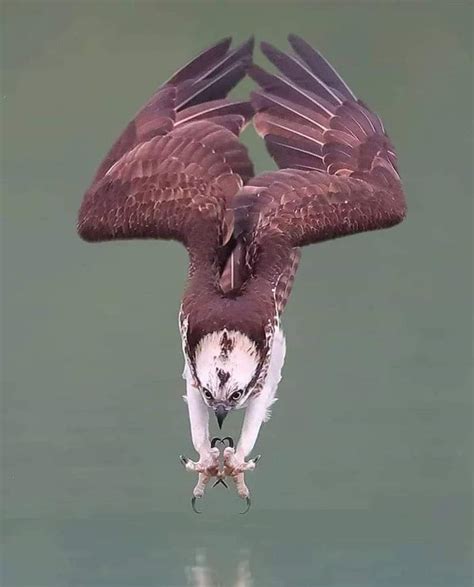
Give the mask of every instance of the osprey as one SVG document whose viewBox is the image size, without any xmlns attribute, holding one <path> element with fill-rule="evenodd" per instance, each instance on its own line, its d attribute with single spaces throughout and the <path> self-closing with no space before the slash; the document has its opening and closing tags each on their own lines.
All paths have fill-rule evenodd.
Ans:
<svg viewBox="0 0 474 587">
<path fill-rule="evenodd" d="M 294 55 L 286 54 L 263 42 L 260 49 L 279 71 L 276 76 L 252 64 L 253 39 L 231 51 L 228 37 L 200 54 L 163 84 L 124 130 L 99 167 L 79 210 L 78 232 L 87 242 L 120 239 L 173 239 L 182 242 L 189 254 L 189 275 L 178 318 L 185 362 L 186 397 L 193 444 L 200 458 L 195 462 L 180 456 L 186 469 L 199 474 L 192 498 L 193 509 L 212 477 L 225 485 L 225 477 L 233 478 L 238 494 L 250 505 L 249 491 L 244 478 L 245 471 L 254 470 L 257 458 L 246 460 L 274 403 L 285 355 L 285 341 L 280 320 L 289 297 L 303 246 L 355 233 L 389 227 L 403 221 L 406 209 L 394 150 L 381 121 L 353 92 L 322 56 L 298 36 L 288 36 Z M 280 169 L 256 175 L 246 148 L 239 142 L 239 135 L 250 120 Z M 209 411 L 214 411 L 220 428 L 230 410 L 246 408 L 240 440 L 235 448 L 231 438 L 209 438 Z M 259 86 L 248 101 L 228 100 L 227 94 L 247 73 Z"/>
</svg>

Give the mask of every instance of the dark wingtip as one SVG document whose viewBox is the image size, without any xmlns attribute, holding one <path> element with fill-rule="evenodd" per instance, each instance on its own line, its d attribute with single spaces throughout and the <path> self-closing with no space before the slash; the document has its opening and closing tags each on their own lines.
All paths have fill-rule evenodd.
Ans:
<svg viewBox="0 0 474 587">
<path fill-rule="evenodd" d="M 278 50 L 275 46 L 268 42 L 264 41 L 263 40 L 260 44 L 260 48 L 262 52 L 266 57 L 270 59 L 270 56 L 275 53 L 273 52 L 278 52 Z"/>
<path fill-rule="evenodd" d="M 210 63 L 215 63 L 224 57 L 228 52 L 233 38 L 229 36 L 222 39 L 216 43 L 204 49 L 174 73 L 163 85 L 180 83 L 190 78 L 194 77 L 193 70 L 197 67 L 199 71 L 205 70 L 206 66 Z"/>
<path fill-rule="evenodd" d="M 295 52 L 296 52 L 298 55 L 301 48 L 306 48 L 312 50 L 310 51 L 315 51 L 313 47 L 306 41 L 301 37 L 295 34 L 289 34 L 287 38 L 289 43 Z"/>
<path fill-rule="evenodd" d="M 217 42 L 213 45 L 212 45 L 207 49 L 203 51 L 205 51 L 209 49 L 211 49 L 222 46 L 226 46 L 226 51 L 229 48 L 232 42 L 232 35 L 231 37 L 230 35 L 223 38 Z"/>
<path fill-rule="evenodd" d="M 252 56 L 255 45 L 255 39 L 254 35 L 252 35 L 243 43 L 242 47 L 244 47 L 248 48 L 248 51 L 251 56 Z"/>
<path fill-rule="evenodd" d="M 357 101 L 357 97 L 336 70 L 319 51 L 302 38 L 294 34 L 289 34 L 288 40 L 297 57 L 307 64 L 313 73 L 325 83 L 342 94 L 346 98 Z"/>
<path fill-rule="evenodd" d="M 247 58 L 252 58 L 255 42 L 254 36 L 252 35 L 246 40 L 229 51 L 229 46 L 228 46 L 226 54 L 227 57 L 237 56 L 237 60 L 243 61 Z"/>
<path fill-rule="evenodd" d="M 288 74 L 282 66 L 282 60 L 284 64 L 284 62 L 290 58 L 287 54 L 270 44 L 271 43 L 262 42 L 261 47 L 262 47 L 262 51 L 266 57 L 279 71 L 279 73 Z"/>
<path fill-rule="evenodd" d="M 244 66 L 244 71 L 247 72 L 248 67 L 252 66 L 253 61 L 253 54 L 255 43 L 255 39 L 253 35 L 245 41 L 239 46 L 233 50 L 232 54 L 238 54 L 238 59 L 240 63 Z"/>
<path fill-rule="evenodd" d="M 293 47 L 293 44 L 296 43 L 306 43 L 303 38 L 293 33 L 289 33 L 291 34 L 288 34 L 287 39 L 291 46 Z"/>
</svg>

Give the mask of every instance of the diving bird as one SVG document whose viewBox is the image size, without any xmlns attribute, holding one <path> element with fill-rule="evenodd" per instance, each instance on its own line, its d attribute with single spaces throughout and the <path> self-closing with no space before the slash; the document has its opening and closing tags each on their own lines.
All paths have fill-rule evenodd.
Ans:
<svg viewBox="0 0 474 587">
<path fill-rule="evenodd" d="M 186 469 L 198 475 L 192 498 L 193 509 L 211 479 L 225 485 L 227 477 L 234 481 L 238 495 L 250 505 L 250 496 L 244 475 L 255 468 L 257 458 L 249 459 L 263 422 L 268 420 L 276 395 L 285 356 L 285 339 L 280 320 L 288 300 L 298 266 L 301 247 L 350 234 L 391 227 L 404 219 L 406 207 L 394 150 L 380 118 L 361 101 L 323 57 L 301 38 L 289 35 L 292 54 L 283 53 L 268 43 L 261 43 L 262 52 L 277 69 L 276 74 L 252 64 L 253 39 L 232 50 L 230 37 L 204 51 L 162 85 L 124 130 L 99 167 L 79 209 L 78 234 L 88 242 L 118 239 L 174 239 L 185 245 L 189 255 L 188 279 L 179 313 L 187 404 L 193 444 L 200 458 L 195 461 L 180 457 Z M 257 175 L 239 135 L 251 121 L 280 169 Z M 229 412 L 244 408 L 245 414 L 240 439 L 235 447 L 232 438 L 210 439 L 208 414 L 214 412 L 220 428 Z M 248 101 L 229 100 L 228 93 L 247 74 L 259 85 Z"/>
</svg>

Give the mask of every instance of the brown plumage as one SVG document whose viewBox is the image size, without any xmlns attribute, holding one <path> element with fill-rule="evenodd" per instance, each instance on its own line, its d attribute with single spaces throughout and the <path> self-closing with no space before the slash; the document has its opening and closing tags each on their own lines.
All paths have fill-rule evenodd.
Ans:
<svg viewBox="0 0 474 587">
<path fill-rule="evenodd" d="M 304 41 L 294 36 L 288 37 L 297 56 L 288 56 L 264 42 L 261 49 L 280 72 L 277 76 L 251 64 L 252 40 L 232 52 L 228 38 L 208 49 L 169 79 L 140 111 L 119 138 L 99 168 L 80 208 L 78 227 L 80 237 L 90 241 L 138 238 L 176 239 L 186 245 L 190 258 L 189 279 L 182 305 L 182 323 L 186 322 L 185 344 L 189 357 L 204 334 L 226 328 L 242 331 L 265 350 L 272 331 L 288 300 L 300 257 L 299 247 L 336 237 L 392 226 L 404 219 L 405 205 L 394 150 L 378 117 L 359 100 L 327 62 Z M 257 132 L 265 139 L 266 146 L 281 170 L 255 176 L 246 148 L 238 141 L 239 134 L 252 117 Z M 226 96 L 247 71 L 259 86 L 249 102 L 234 102 Z"/>
</svg>

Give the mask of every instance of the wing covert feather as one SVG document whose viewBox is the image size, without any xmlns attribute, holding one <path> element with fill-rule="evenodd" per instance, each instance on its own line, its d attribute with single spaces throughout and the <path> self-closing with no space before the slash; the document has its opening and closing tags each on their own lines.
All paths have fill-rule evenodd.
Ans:
<svg viewBox="0 0 474 587">
<path fill-rule="evenodd" d="M 401 221 L 406 213 L 405 201 L 397 169 L 396 154 L 386 134 L 381 120 L 359 100 L 325 59 L 301 39 L 291 34 L 289 38 L 296 55 L 287 55 L 266 43 L 262 43 L 262 51 L 279 70 L 281 75 L 271 74 L 256 66 L 250 67 L 249 74 L 261 86 L 251 97 L 256 113 L 254 125 L 258 133 L 265 138 L 267 149 L 282 170 L 254 177 L 235 199 L 236 223 L 252 234 L 257 242 L 270 242 L 273 237 L 285 237 L 293 248 L 358 232 L 388 227 Z"/>
<path fill-rule="evenodd" d="M 253 39 L 234 50 L 229 50 L 230 38 L 224 40 L 203 52 L 179 71 L 157 91 L 129 124 L 104 159 L 84 197 L 79 213 L 78 230 L 81 237 L 89 241 L 140 238 L 173 238 L 190 247 L 194 236 L 205 235 L 205 242 L 214 247 L 223 243 L 234 220 L 229 215 L 229 202 L 246 180 L 253 175 L 253 168 L 246 149 L 238 140 L 238 136 L 253 114 L 253 109 L 249 102 L 236 102 L 226 98 L 227 93 L 244 76 L 251 61 Z"/>
</svg>

